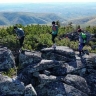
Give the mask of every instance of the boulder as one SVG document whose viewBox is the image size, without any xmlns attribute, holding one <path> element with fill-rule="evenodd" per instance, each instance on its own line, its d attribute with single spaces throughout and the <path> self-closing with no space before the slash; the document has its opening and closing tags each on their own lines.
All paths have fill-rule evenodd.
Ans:
<svg viewBox="0 0 96 96">
<path fill-rule="evenodd" d="M 23 84 L 27 84 L 31 81 L 32 77 L 33 74 L 34 77 L 32 78 L 37 77 L 39 76 L 39 73 L 37 72 L 41 71 L 45 71 L 44 70 L 52 68 L 58 66 L 62 65 L 64 63 L 61 61 L 47 60 L 40 60 L 42 61 L 33 65 L 30 65 L 22 70 L 22 72 L 18 75 L 18 79 L 23 82 L 25 83 Z"/>
<path fill-rule="evenodd" d="M 59 94 L 61 94 L 61 96 L 64 95 L 62 96 L 66 96 L 65 87 L 64 89 L 64 84 L 63 83 L 58 81 L 54 81 L 54 82 L 47 83 L 45 86 L 41 87 L 38 85 L 36 88 L 36 90 L 38 94 L 38 96 L 55 96 Z"/>
<path fill-rule="evenodd" d="M 5 96 L 9 96 L 7 95 L 12 96 L 19 96 L 24 94 L 25 87 L 23 83 L 16 79 L 13 79 L 7 76 L 1 75 L 0 73 L 0 96 L 4 95 Z"/>
<path fill-rule="evenodd" d="M 80 90 L 79 90 L 74 87 L 70 85 L 64 84 L 65 92 L 66 92 L 66 96 L 90 96 L 88 95 Z"/>
<path fill-rule="evenodd" d="M 86 66 L 92 68 L 90 67 L 95 67 L 96 69 L 96 54 L 94 53 L 90 53 L 90 55 L 85 55 L 81 58 L 85 59 L 86 63 Z"/>
<path fill-rule="evenodd" d="M 45 48 L 41 50 L 42 54 L 43 55 L 41 55 L 43 59 L 52 60 L 64 61 L 69 62 L 70 61 L 74 61 L 75 59 L 75 53 L 71 48 L 64 46 L 56 46 L 55 50 L 54 48 Z"/>
<path fill-rule="evenodd" d="M 28 84 L 25 88 L 24 96 L 37 96 L 37 94 L 34 88 L 30 83 L 29 86 Z"/>
<path fill-rule="evenodd" d="M 68 85 L 70 85 L 79 90 L 87 94 L 87 93 L 91 92 L 90 91 L 88 87 L 88 85 L 85 79 L 82 77 L 81 76 L 68 74 L 67 76 L 61 79 L 62 81 Z"/>
<path fill-rule="evenodd" d="M 3 47 L 5 48 L 0 48 L 0 71 L 4 71 L 2 70 L 6 71 L 12 69 L 10 68 L 15 68 L 15 59 L 11 51 L 12 50 L 7 49 L 7 47 Z"/>
<path fill-rule="evenodd" d="M 86 80 L 88 84 L 88 86 L 90 89 L 90 96 L 96 96 L 96 70 L 95 68 L 94 73 L 92 72 L 88 75 L 86 76 Z M 93 70 L 92 69 L 92 71 L 93 71 Z"/>
<path fill-rule="evenodd" d="M 23 72 L 27 71 L 27 73 L 31 73 L 31 74 L 35 72 L 40 71 L 51 68 L 62 65 L 64 62 L 60 61 L 52 60 L 40 60 L 42 61 L 34 65 L 31 65 L 27 67 L 23 70 Z"/>
<path fill-rule="evenodd" d="M 72 86 L 68 84 L 66 84 L 62 82 L 58 81 L 54 81 L 54 82 L 47 83 L 45 86 L 41 87 L 37 86 L 39 87 L 36 87 L 36 90 L 38 94 L 38 96 L 89 96 L 88 93 L 85 93 L 80 90 L 79 90 L 73 86 Z M 82 84 L 83 84 L 83 83 L 82 82 Z"/>
<path fill-rule="evenodd" d="M 42 60 L 40 52 L 36 52 L 32 51 L 34 52 L 28 51 L 23 52 L 25 53 L 20 53 L 19 58 L 19 60 L 20 68 L 24 68 L 28 66 L 29 65 L 31 65 L 35 63 L 38 63 Z"/>
</svg>

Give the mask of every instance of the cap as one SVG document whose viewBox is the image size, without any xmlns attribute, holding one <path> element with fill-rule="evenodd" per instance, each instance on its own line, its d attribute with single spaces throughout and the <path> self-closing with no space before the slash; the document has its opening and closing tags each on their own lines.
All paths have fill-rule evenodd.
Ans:
<svg viewBox="0 0 96 96">
<path fill-rule="evenodd" d="M 14 29 L 17 29 L 17 26 L 14 26 Z"/>
</svg>

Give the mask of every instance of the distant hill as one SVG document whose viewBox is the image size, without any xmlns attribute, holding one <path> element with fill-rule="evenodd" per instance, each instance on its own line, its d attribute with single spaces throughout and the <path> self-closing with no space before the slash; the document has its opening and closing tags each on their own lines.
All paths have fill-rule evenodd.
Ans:
<svg viewBox="0 0 96 96">
<path fill-rule="evenodd" d="M 70 19 L 64 19 L 61 17 L 53 13 L 39 13 L 25 12 L 1 12 L 0 15 L 0 26 L 5 25 L 11 25 L 20 24 L 24 25 L 33 24 L 52 24 L 50 23 L 54 20 L 55 21 L 59 20 L 60 21 L 62 25 L 66 25 L 70 22 L 72 22 L 72 24 L 78 25 L 82 25 L 82 24 L 86 26 L 87 25 L 96 25 L 96 16 L 78 17 L 80 18 Z"/>
<path fill-rule="evenodd" d="M 18 3 L 11 4 L 7 3 L 9 4 L 0 4 L 0 25 L 10 25 L 19 24 L 17 23 L 25 25 L 30 24 L 49 24 L 54 20 L 58 20 L 62 23 L 66 23 L 67 24 L 68 22 L 72 22 L 74 24 L 79 24 L 92 25 L 96 25 L 95 20 L 96 22 L 96 3 L 92 2 L 88 3 L 87 2 L 79 3 L 73 2 L 75 3 L 70 2 L 72 3 L 65 2 L 67 3 L 54 3 L 50 2 L 52 3 L 39 3 L 41 4 L 35 3 L 25 3 L 27 4 L 23 3 L 17 4 Z"/>
<path fill-rule="evenodd" d="M 86 16 L 88 17 L 84 17 L 72 19 L 67 22 L 72 22 L 74 24 L 80 25 L 78 24 L 83 25 L 81 24 L 86 25 L 96 25 L 96 16 Z"/>
<path fill-rule="evenodd" d="M 59 20 L 60 20 L 64 19 L 59 16 L 53 13 L 39 13 L 25 12 L 1 12 L 0 15 L 0 25 L 10 25 L 19 24 L 17 23 L 25 25 L 30 24 L 46 24 L 51 23 L 54 19 L 54 21 Z"/>
</svg>

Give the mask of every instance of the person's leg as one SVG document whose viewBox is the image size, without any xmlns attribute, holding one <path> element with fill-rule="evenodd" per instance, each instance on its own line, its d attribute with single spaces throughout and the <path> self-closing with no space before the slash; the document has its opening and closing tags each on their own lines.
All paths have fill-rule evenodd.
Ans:
<svg viewBox="0 0 96 96">
<path fill-rule="evenodd" d="M 82 47 L 82 53 L 85 54 L 89 55 L 89 54 L 88 50 L 86 50 L 84 51 Z M 83 43 L 82 45 L 84 48 L 85 44 L 85 43 Z"/>
<path fill-rule="evenodd" d="M 55 39 L 57 35 L 52 35 L 52 41 L 53 43 L 52 47 L 56 48 L 56 46 Z"/>
<path fill-rule="evenodd" d="M 55 40 L 55 35 L 52 34 L 52 41 L 54 45 L 55 41 L 54 38 Z"/>
<path fill-rule="evenodd" d="M 83 47 L 82 43 L 80 43 L 79 46 L 78 50 L 79 48 L 79 54 L 80 56 L 83 48 Z"/>
<path fill-rule="evenodd" d="M 85 45 L 85 43 L 82 43 L 82 53 L 85 54 L 83 48 Z"/>
<path fill-rule="evenodd" d="M 19 39 L 20 45 L 20 49 L 23 45 L 24 39 L 24 36 Z"/>
</svg>

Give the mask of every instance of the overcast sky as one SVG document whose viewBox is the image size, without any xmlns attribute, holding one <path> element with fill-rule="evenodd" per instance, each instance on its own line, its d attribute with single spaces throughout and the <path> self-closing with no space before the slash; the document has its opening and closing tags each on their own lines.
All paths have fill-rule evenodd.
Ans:
<svg viewBox="0 0 96 96">
<path fill-rule="evenodd" d="M 0 3 L 22 3 L 26 2 L 24 3 L 33 2 L 38 3 L 38 2 L 42 3 L 43 2 L 96 2 L 96 0 L 0 0 Z"/>
</svg>

